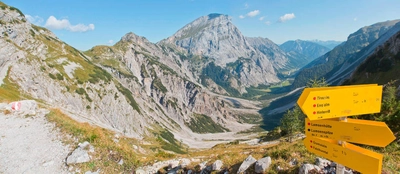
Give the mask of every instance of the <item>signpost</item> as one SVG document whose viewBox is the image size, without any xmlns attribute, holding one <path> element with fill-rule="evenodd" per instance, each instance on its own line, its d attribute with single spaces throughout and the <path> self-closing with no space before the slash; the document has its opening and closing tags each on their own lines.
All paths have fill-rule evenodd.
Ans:
<svg viewBox="0 0 400 174">
<path fill-rule="evenodd" d="M 307 137 L 303 141 L 308 151 L 309 151 L 315 154 L 331 160 L 344 165 L 348 167 L 356 170 L 364 174 L 376 174 L 381 172 L 382 160 L 383 156 L 382 155 L 366 149 L 347 143 L 343 147 L 337 144 L 334 140 L 318 138 L 311 137 Z"/>
<path fill-rule="evenodd" d="M 355 119 L 351 119 L 347 118 L 347 122 L 342 122 L 335 120 L 331 119 L 311 121 L 306 118 L 305 123 L 305 132 L 307 137 L 325 138 L 356 143 L 360 144 L 364 144 L 373 146 L 384 147 L 386 146 L 395 139 L 395 137 L 392 132 L 384 122 L 371 121 Z"/>
<path fill-rule="evenodd" d="M 357 115 L 363 114 L 376 113 L 380 112 L 382 93 L 382 86 L 370 85 L 357 85 L 355 86 L 347 86 L 342 88 L 338 87 L 326 88 L 305 88 L 299 99 L 297 103 L 310 120 L 315 120 Z"/>
<path fill-rule="evenodd" d="M 395 139 L 394 135 L 384 122 L 350 119 L 345 116 L 350 116 L 380 112 L 382 97 L 382 86 L 375 85 L 361 85 L 315 88 L 305 88 L 297 102 L 303 112 L 308 118 L 305 119 L 305 126 L 306 138 L 304 142 L 308 151 L 331 160 L 337 162 L 337 173 L 339 174 L 341 164 L 356 170 L 362 173 L 381 173 L 382 161 L 382 155 L 346 142 L 350 142 L 375 146 L 384 147 Z"/>
</svg>

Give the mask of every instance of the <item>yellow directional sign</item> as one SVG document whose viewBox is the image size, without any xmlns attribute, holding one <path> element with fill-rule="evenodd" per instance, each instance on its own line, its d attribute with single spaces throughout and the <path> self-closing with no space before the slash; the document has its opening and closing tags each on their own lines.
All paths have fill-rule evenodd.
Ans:
<svg viewBox="0 0 400 174">
<path fill-rule="evenodd" d="M 331 87 L 315 88 L 305 88 L 298 101 L 297 102 L 303 112 L 310 120 L 314 120 L 334 118 L 348 116 L 380 112 L 382 96 L 382 86 L 372 85 L 354 85 L 352 86 Z"/>
<path fill-rule="evenodd" d="M 305 120 L 305 128 L 306 136 L 308 137 L 327 138 L 331 139 L 351 142 L 360 144 L 364 144 L 374 146 L 384 147 L 396 139 L 392 132 L 387 126 L 384 122 L 371 121 L 354 119 L 347 119 L 347 122 L 343 122 L 336 120 L 330 119 L 310 121 L 307 117 Z"/>
<path fill-rule="evenodd" d="M 303 141 L 308 151 L 323 157 L 341 164 L 350 168 L 358 171 L 364 174 L 380 174 L 382 166 L 382 160 L 383 156 L 382 155 L 366 149 L 347 143 L 343 146 L 335 144 L 338 142 L 328 139 L 317 138 L 311 137 L 307 137 Z"/>
</svg>

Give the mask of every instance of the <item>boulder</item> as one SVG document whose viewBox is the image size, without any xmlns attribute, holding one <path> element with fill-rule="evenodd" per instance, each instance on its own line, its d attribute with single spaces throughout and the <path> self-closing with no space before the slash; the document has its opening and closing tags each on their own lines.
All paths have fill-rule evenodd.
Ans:
<svg viewBox="0 0 400 174">
<path fill-rule="evenodd" d="M 242 173 L 247 170 L 250 166 L 256 162 L 257 160 L 250 155 L 242 162 L 242 163 L 239 168 L 237 172 L 238 174 Z"/>
<path fill-rule="evenodd" d="M 199 164 L 199 169 L 202 170 L 206 168 L 206 166 L 207 162 L 203 162 Z"/>
<path fill-rule="evenodd" d="M 321 168 L 316 165 L 310 164 L 304 164 L 300 167 L 299 172 L 299 174 L 306 174 L 317 173 L 321 172 Z"/>
<path fill-rule="evenodd" d="M 143 169 L 139 169 L 135 171 L 135 174 L 146 174 L 146 173 Z"/>
<path fill-rule="evenodd" d="M 210 174 L 212 170 L 212 166 L 208 166 L 206 167 L 202 170 L 201 170 L 200 174 Z"/>
<path fill-rule="evenodd" d="M 315 164 L 320 168 L 325 168 L 325 167 L 330 165 L 331 163 L 331 161 L 327 160 L 326 159 L 317 157 L 316 159 L 316 163 Z"/>
<path fill-rule="evenodd" d="M 78 148 L 75 149 L 67 158 L 67 165 L 72 164 L 82 163 L 89 162 L 91 158 L 88 153 L 89 152 L 94 152 L 94 150 L 93 146 L 90 145 L 89 142 L 86 141 L 86 142 L 78 144 Z"/>
<path fill-rule="evenodd" d="M 213 171 L 217 171 L 221 170 L 221 168 L 223 164 L 224 163 L 220 160 L 216 160 L 212 165 L 212 169 Z"/>
<path fill-rule="evenodd" d="M 185 159 L 181 159 L 180 161 L 180 165 L 182 169 L 183 168 L 189 165 L 191 162 L 189 159 L 183 158 Z"/>
<path fill-rule="evenodd" d="M 262 158 L 257 161 L 256 160 L 255 167 L 255 172 L 258 173 L 263 173 L 268 169 L 271 164 L 272 160 L 271 162 L 271 157 L 265 157 L 263 158 Z"/>
<path fill-rule="evenodd" d="M 173 169 L 179 166 L 180 161 L 178 160 L 171 160 L 168 165 L 169 170 L 170 169 Z"/>
</svg>

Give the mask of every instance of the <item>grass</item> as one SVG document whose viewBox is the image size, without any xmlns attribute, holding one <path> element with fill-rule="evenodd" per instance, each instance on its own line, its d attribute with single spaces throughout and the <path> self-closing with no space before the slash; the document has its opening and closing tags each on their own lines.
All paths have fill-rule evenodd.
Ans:
<svg viewBox="0 0 400 174">
<path fill-rule="evenodd" d="M 212 133 L 225 132 L 230 131 L 219 124 L 214 122 L 211 118 L 207 116 L 202 114 L 197 114 L 195 113 L 193 114 L 194 118 L 191 118 L 190 122 L 189 123 L 185 122 L 185 125 L 189 127 L 193 132 L 200 133 Z"/>
<path fill-rule="evenodd" d="M 182 150 L 183 148 L 182 144 L 177 142 L 175 139 L 173 134 L 167 130 L 165 130 L 158 133 L 156 133 L 155 136 L 157 137 L 157 141 L 161 144 L 161 148 L 165 150 L 174 152 L 180 154 L 185 154 L 186 152 Z M 159 151 L 158 153 L 160 153 Z"/>
<path fill-rule="evenodd" d="M 132 108 L 138 112 L 140 115 L 141 113 L 140 109 L 137 103 L 133 97 L 133 96 L 132 92 L 123 86 L 118 82 L 116 82 L 116 86 L 119 91 L 123 94 L 128 101 Z"/>
<path fill-rule="evenodd" d="M 3 83 L 0 87 L 0 101 L 10 103 L 8 102 L 16 101 L 22 99 L 22 98 L 21 94 L 19 90 L 19 86 L 17 84 L 10 80 L 9 75 L 9 74 L 11 70 L 11 66 L 8 70 L 6 77 L 3 79 Z"/>
<path fill-rule="evenodd" d="M 165 94 L 167 92 L 168 92 L 167 88 L 162 84 L 164 83 L 162 83 L 160 78 L 156 77 L 153 81 L 152 83 L 152 87 L 154 87 L 160 91 Z"/>
<path fill-rule="evenodd" d="M 133 150 L 132 145 L 137 143 L 134 139 L 120 138 L 119 142 L 118 144 L 113 141 L 114 133 L 111 131 L 101 128 L 89 125 L 88 123 L 79 123 L 69 117 L 63 113 L 58 109 L 50 109 L 50 113 L 45 116 L 51 122 L 55 123 L 64 135 L 71 135 L 77 138 L 78 142 L 82 142 L 87 141 L 91 143 L 95 148 L 95 153 L 92 159 L 96 159 L 89 163 L 75 164 L 84 171 L 101 169 L 102 172 L 107 173 L 121 173 L 119 172 L 129 173 L 133 171 L 136 167 L 140 165 L 140 162 L 137 157 Z M 64 139 L 66 143 L 72 143 L 75 141 L 67 136 Z M 124 163 L 122 166 L 117 164 L 120 158 L 124 159 Z"/>
</svg>

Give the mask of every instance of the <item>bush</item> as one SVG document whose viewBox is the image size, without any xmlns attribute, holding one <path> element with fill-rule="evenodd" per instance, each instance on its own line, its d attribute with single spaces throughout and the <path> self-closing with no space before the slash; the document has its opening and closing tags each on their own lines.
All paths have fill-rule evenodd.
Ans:
<svg viewBox="0 0 400 174">
<path fill-rule="evenodd" d="M 79 94 L 80 95 L 82 95 L 86 93 L 86 91 L 82 88 L 78 88 L 78 90 L 77 88 L 75 92 Z"/>
<path fill-rule="evenodd" d="M 49 73 L 49 77 L 53 79 L 56 79 L 56 76 L 52 75 L 54 74 Z"/>
<path fill-rule="evenodd" d="M 58 80 L 64 80 L 64 76 L 63 78 L 62 74 L 58 73 L 56 75 Z"/>
</svg>

